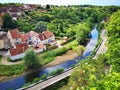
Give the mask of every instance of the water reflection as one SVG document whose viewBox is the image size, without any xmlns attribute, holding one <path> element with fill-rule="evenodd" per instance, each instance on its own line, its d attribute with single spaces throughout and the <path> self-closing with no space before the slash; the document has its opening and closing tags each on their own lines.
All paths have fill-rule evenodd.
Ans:
<svg viewBox="0 0 120 90">
<path fill-rule="evenodd" d="M 39 72 L 33 72 L 35 73 L 27 74 L 25 77 L 25 79 L 26 83 L 31 82 L 34 80 L 32 79 L 36 79 L 34 78 L 39 77 Z"/>
</svg>

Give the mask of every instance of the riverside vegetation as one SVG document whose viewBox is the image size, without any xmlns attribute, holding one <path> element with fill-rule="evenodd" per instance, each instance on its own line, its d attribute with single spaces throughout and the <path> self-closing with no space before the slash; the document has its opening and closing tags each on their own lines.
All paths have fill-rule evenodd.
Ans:
<svg viewBox="0 0 120 90">
<path fill-rule="evenodd" d="M 75 46 L 79 45 L 80 44 L 85 46 L 90 37 L 88 34 L 89 34 L 93 27 L 95 23 L 98 23 L 98 30 L 100 31 L 104 26 L 104 21 L 108 20 L 109 16 L 114 12 L 118 11 L 120 7 L 116 6 L 71 6 L 67 7 L 63 6 L 58 7 L 54 6 L 50 6 L 50 9 L 48 10 L 44 13 L 36 11 L 27 11 L 25 15 L 20 17 L 16 23 L 15 23 L 17 27 L 20 30 L 25 32 L 29 32 L 31 29 L 37 32 L 42 32 L 36 28 L 39 26 L 39 25 L 43 27 L 48 29 L 54 33 L 57 39 L 59 39 L 63 37 L 63 36 L 67 36 L 69 38 L 76 37 L 76 41 L 69 42 L 67 45 L 62 48 L 44 52 L 40 54 L 37 55 L 39 60 L 40 65 L 38 68 L 54 60 L 55 57 L 62 54 L 71 49 L 76 48 Z M 8 76 L 15 75 L 23 73 L 26 69 L 26 65 L 23 63 L 15 65 L 13 65 L 9 66 L 0 64 L 0 76 Z M 11 27 L 7 28 L 5 28 L 6 32 L 8 29 L 11 29 Z M 93 65 L 93 67 L 98 67 L 95 65 Z M 76 87 L 74 88 L 77 88 L 77 86 L 75 83 Z M 101 63 L 103 63 L 102 60 Z M 115 66 L 114 64 L 113 67 Z M 92 72 L 95 73 L 94 71 Z M 76 42 L 77 40 L 77 44 Z M 87 67 L 86 65 L 85 67 Z M 89 66 L 88 68 L 90 68 Z M 96 73 L 98 73 L 97 71 Z M 91 74 L 93 75 L 95 74 Z M 85 84 L 87 84 L 86 82 Z M 83 66 L 84 68 L 84 65 Z M 92 79 L 93 81 L 93 78 Z"/>
</svg>

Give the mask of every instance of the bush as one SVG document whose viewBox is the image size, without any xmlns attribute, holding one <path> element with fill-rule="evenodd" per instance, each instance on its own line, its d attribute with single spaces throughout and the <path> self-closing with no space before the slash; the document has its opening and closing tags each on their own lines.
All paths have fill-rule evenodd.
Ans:
<svg viewBox="0 0 120 90">
<path fill-rule="evenodd" d="M 52 76 L 58 74 L 59 74 L 65 70 L 62 68 L 55 70 L 50 73 L 49 75 Z"/>
<path fill-rule="evenodd" d="M 47 76 L 48 75 L 44 74 L 40 77 L 40 80 L 43 80 L 47 78 Z"/>
<path fill-rule="evenodd" d="M 11 61 L 10 57 L 7 57 L 7 61 L 10 62 L 11 62 Z"/>
<path fill-rule="evenodd" d="M 41 80 L 38 76 L 37 78 L 36 78 L 31 82 L 34 83 L 35 83 Z"/>
<path fill-rule="evenodd" d="M 7 65 L 9 66 L 4 65 L 0 65 L 0 76 L 8 76 L 15 75 L 23 73 L 25 69 L 25 65 L 21 64 L 16 64 L 18 65 L 9 65 L 11 66 Z"/>
</svg>

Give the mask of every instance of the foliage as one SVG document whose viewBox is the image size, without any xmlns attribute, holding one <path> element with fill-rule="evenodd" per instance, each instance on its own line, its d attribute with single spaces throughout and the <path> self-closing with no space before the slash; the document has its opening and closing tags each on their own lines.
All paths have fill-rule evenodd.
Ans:
<svg viewBox="0 0 120 90">
<path fill-rule="evenodd" d="M 50 10 L 45 11 L 45 12 L 40 12 L 39 10 L 35 11 L 30 11 L 26 14 L 28 15 L 21 16 L 19 20 L 17 21 L 18 23 L 18 27 L 21 31 L 28 32 L 32 29 L 33 30 L 35 30 L 35 25 L 36 27 L 37 22 L 44 22 L 48 30 L 52 31 L 56 36 L 61 37 L 66 36 L 68 37 L 75 36 L 77 28 L 78 24 L 82 22 L 86 22 L 87 23 L 89 28 L 92 29 L 94 24 L 96 23 L 100 23 L 103 19 L 106 20 L 106 17 L 110 16 L 111 14 L 119 9 L 119 7 L 115 6 L 94 6 L 96 7 L 90 6 L 85 6 L 88 8 L 85 8 L 81 6 L 71 6 L 67 7 L 61 6 L 56 7 L 54 6 L 50 6 Z M 45 6 L 49 8 L 49 5 Z M 43 10 L 44 11 L 44 8 Z"/>
<path fill-rule="evenodd" d="M 0 56 L 0 60 L 1 60 L 3 56 L 1 54 Z"/>
<path fill-rule="evenodd" d="M 25 68 L 26 68 L 24 64 L 19 64 L 15 65 L 11 65 L 13 66 L 9 65 L 8 66 L 4 65 L 0 65 L 0 76 L 8 76 L 20 74 L 24 72 Z"/>
<path fill-rule="evenodd" d="M 10 57 L 7 57 L 7 61 L 10 62 L 11 61 Z"/>
<path fill-rule="evenodd" d="M 91 60 L 84 60 L 86 61 L 82 61 L 80 64 L 80 66 L 76 67 L 73 72 L 71 76 L 70 77 L 69 82 L 68 84 L 69 88 L 73 88 L 70 90 L 76 90 L 77 88 L 85 90 L 83 89 L 89 89 L 90 87 L 94 87 L 96 82 L 103 77 L 104 73 L 104 61 L 102 60 L 95 60 L 97 61 Z M 99 64 L 99 68 L 98 66 Z"/>
<path fill-rule="evenodd" d="M 53 71 L 48 75 L 52 76 L 58 74 L 59 74 L 65 70 L 63 68 L 59 68 L 59 69 Z"/>
<path fill-rule="evenodd" d="M 120 16 L 119 18 L 120 14 L 120 11 L 119 11 L 115 13 L 111 16 L 111 17 L 106 26 L 107 32 L 107 34 L 109 38 L 108 43 L 109 41 L 108 50 L 108 51 L 106 55 L 109 63 L 112 65 L 112 69 L 115 71 L 120 72 L 120 68 L 119 64 L 120 64 L 119 60 L 120 52 L 119 47 L 120 49 L 120 41 L 119 43 L 120 39 L 120 22 L 119 24 L 120 20 Z"/>
<path fill-rule="evenodd" d="M 104 30 L 104 23 L 100 22 L 99 24 L 98 22 L 97 30 L 100 32 L 103 28 Z"/>
<path fill-rule="evenodd" d="M 42 32 L 47 30 L 45 24 L 42 22 L 38 22 L 36 26 L 35 27 L 36 32 L 42 33 Z"/>
<path fill-rule="evenodd" d="M 116 72 L 112 72 L 110 73 L 104 77 L 101 81 L 98 81 L 96 88 L 98 88 L 100 90 L 119 90 L 120 88 L 120 74 Z"/>
<path fill-rule="evenodd" d="M 33 50 L 28 49 L 26 52 L 26 53 L 23 59 L 24 61 L 24 63 L 28 69 L 29 67 L 30 69 L 35 68 L 39 66 L 39 62 L 38 58 L 36 54 Z"/>
<path fill-rule="evenodd" d="M 78 45 L 76 52 L 77 52 L 78 56 L 81 56 L 83 53 L 85 49 L 85 47 L 83 46 Z"/>
<path fill-rule="evenodd" d="M 46 7 L 47 11 L 48 10 L 50 9 L 50 5 L 47 4 Z"/>
<path fill-rule="evenodd" d="M 78 44 L 80 44 L 85 45 L 88 37 L 88 35 L 90 32 L 90 30 L 86 23 L 83 23 L 82 25 L 81 23 L 76 31 L 76 37 Z"/>
<path fill-rule="evenodd" d="M 61 55 L 65 53 L 69 50 L 74 46 L 76 45 L 76 41 L 72 41 L 68 43 L 62 48 L 59 48 L 49 51 L 42 53 L 44 54 L 38 55 L 38 59 L 39 58 L 42 65 L 46 64 L 54 60 L 56 56 L 57 56 Z"/>
<path fill-rule="evenodd" d="M 120 17 L 120 10 L 112 15 L 110 19 L 107 23 L 106 27 L 107 31 L 107 34 L 109 38 L 108 40 L 109 44 L 106 46 L 108 46 L 108 50 L 106 54 L 100 55 L 98 58 L 98 60 L 88 60 L 90 59 L 81 62 L 80 65 L 81 66 L 76 67 L 71 76 L 69 80 L 68 86 L 64 89 L 66 90 L 70 89 L 71 90 L 118 90 L 120 87 L 119 81 L 120 83 L 120 77 L 119 70 L 120 72 L 119 59 L 120 54 L 119 50 L 120 46 L 119 40 L 120 42 L 119 34 L 120 26 L 119 24 L 120 20 L 119 15 Z M 100 30 L 103 26 L 103 24 L 101 22 L 99 28 Z M 94 21 L 98 21 L 100 20 L 96 20 Z M 111 13 L 113 13 L 112 11 Z"/>
<path fill-rule="evenodd" d="M 14 19 L 13 21 L 12 18 L 9 14 L 4 14 L 2 18 L 3 20 L 3 28 L 6 28 L 13 29 L 17 27 L 17 23 Z"/>
<path fill-rule="evenodd" d="M 38 82 L 42 80 L 44 80 L 48 77 L 47 76 L 46 74 L 41 75 L 43 76 L 37 77 L 35 79 L 34 78 L 32 82 L 29 82 L 23 85 L 23 87 L 26 87 L 30 85 Z"/>
</svg>

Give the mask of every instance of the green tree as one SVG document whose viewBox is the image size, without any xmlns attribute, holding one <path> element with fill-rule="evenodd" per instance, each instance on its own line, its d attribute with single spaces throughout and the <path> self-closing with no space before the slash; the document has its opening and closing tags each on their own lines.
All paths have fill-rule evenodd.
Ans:
<svg viewBox="0 0 120 90">
<path fill-rule="evenodd" d="M 8 14 L 4 14 L 2 18 L 3 20 L 3 28 L 6 28 L 13 29 L 17 27 L 17 22 L 11 19 L 13 18 Z"/>
<path fill-rule="evenodd" d="M 48 10 L 50 9 L 50 5 L 48 3 L 46 6 L 47 11 Z"/>
<path fill-rule="evenodd" d="M 44 22 L 38 22 L 36 26 L 35 27 L 36 32 L 39 32 L 40 33 L 47 30 L 47 28 Z"/>
<path fill-rule="evenodd" d="M 39 66 L 39 61 L 36 54 L 33 50 L 28 49 L 26 52 L 26 53 L 23 59 L 24 60 L 24 64 L 28 67 L 26 68 L 33 69 Z"/>
<path fill-rule="evenodd" d="M 78 90 L 80 89 L 81 90 L 88 90 L 93 87 L 95 87 L 96 82 L 100 79 L 101 79 L 104 74 L 104 70 L 103 72 L 104 68 L 104 62 L 101 60 L 93 60 L 95 61 L 91 60 L 84 60 L 86 61 L 81 61 L 80 64 L 80 66 L 76 67 L 72 73 L 70 77 L 68 85 L 68 86 L 73 89 L 69 89 L 72 90 L 77 90 L 77 88 L 79 88 Z"/>
<path fill-rule="evenodd" d="M 120 88 L 120 74 L 116 72 L 112 72 L 107 75 L 101 80 L 97 83 L 96 88 L 98 88 L 98 90 L 119 90 Z"/>
<path fill-rule="evenodd" d="M 120 62 L 119 59 L 120 61 L 119 55 L 120 57 L 120 49 L 119 51 L 120 45 L 120 22 L 119 24 L 120 20 L 120 16 L 119 18 L 120 14 L 120 11 L 119 11 L 115 13 L 110 17 L 110 19 L 107 24 L 106 26 L 107 32 L 108 37 L 109 35 L 108 43 L 109 41 L 108 47 L 108 51 L 106 55 L 107 55 L 107 58 L 110 65 L 111 63 L 112 69 L 113 70 L 119 72 L 120 72 L 120 64 L 119 66 Z"/>
<path fill-rule="evenodd" d="M 88 36 L 89 32 L 90 34 L 90 30 L 86 24 L 85 23 L 83 24 L 78 25 L 78 29 L 76 31 L 76 39 L 78 43 L 78 44 L 82 44 L 82 45 L 86 44 L 86 43 Z"/>
</svg>

